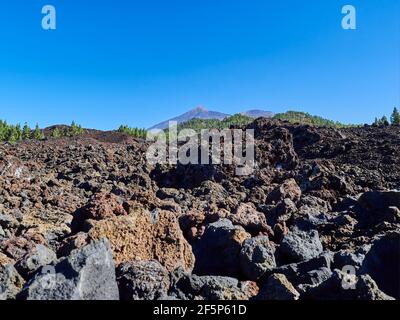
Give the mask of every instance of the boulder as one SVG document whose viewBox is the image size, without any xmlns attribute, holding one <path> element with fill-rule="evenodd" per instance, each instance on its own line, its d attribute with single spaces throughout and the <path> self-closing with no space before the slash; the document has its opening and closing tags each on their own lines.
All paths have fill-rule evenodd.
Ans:
<svg viewBox="0 0 400 320">
<path fill-rule="evenodd" d="M 169 272 L 157 261 L 131 261 L 120 265 L 117 269 L 117 280 L 121 297 L 124 300 L 155 300 L 167 296 L 170 284 Z"/>
<path fill-rule="evenodd" d="M 57 259 L 56 255 L 52 250 L 45 246 L 39 244 L 31 251 L 26 254 L 22 259 L 17 262 L 15 266 L 19 273 L 26 278 L 41 267 L 50 264 Z"/>
<path fill-rule="evenodd" d="M 342 270 L 345 266 L 351 266 L 355 268 L 356 270 L 360 269 L 365 258 L 365 254 L 364 254 L 360 252 L 352 252 L 348 250 L 341 250 L 337 252 L 336 252 L 334 256 L 334 261 L 333 268 L 336 269 Z"/>
<path fill-rule="evenodd" d="M 41 235 L 37 234 L 25 234 L 22 236 L 14 236 L 10 238 L 0 242 L 0 250 L 9 257 L 15 260 L 19 260 L 23 258 L 27 254 L 33 250 L 39 244 L 46 244 L 45 239 Z"/>
<path fill-rule="evenodd" d="M 272 274 L 268 279 L 262 288 L 258 298 L 262 300 L 281 300 L 288 301 L 299 300 L 300 294 L 295 288 L 288 280 L 285 275 L 281 274 Z"/>
<path fill-rule="evenodd" d="M 302 294 L 302 299 L 309 300 L 395 300 L 381 291 L 373 280 L 369 275 L 362 275 L 360 278 L 353 275 L 349 278 L 349 276 L 336 269 L 328 279 L 316 286 L 308 286 Z"/>
<path fill-rule="evenodd" d="M 267 220 L 268 224 L 273 226 L 277 223 L 282 223 L 287 221 L 291 219 L 293 215 L 297 212 L 297 208 L 294 202 L 290 199 L 287 198 L 280 201 L 271 214 L 267 216 Z"/>
<path fill-rule="evenodd" d="M 295 202 L 296 202 L 301 199 L 300 198 L 302 194 L 302 192 L 296 181 L 293 178 L 286 180 L 269 194 L 267 200 L 269 202 L 273 202 L 277 203 L 285 199 L 289 199 Z"/>
<path fill-rule="evenodd" d="M 365 227 L 372 226 L 385 221 L 388 222 L 400 222 L 400 191 L 370 191 L 362 194 L 358 200 L 359 206 L 357 213 L 357 219 L 361 226 Z"/>
<path fill-rule="evenodd" d="M 102 192 L 96 194 L 92 197 L 87 205 L 81 209 L 80 215 L 85 219 L 102 220 L 102 219 L 111 218 L 115 216 L 126 215 L 128 214 L 123 205 L 123 200 L 115 195 L 110 193 L 106 193 Z"/>
<path fill-rule="evenodd" d="M 237 208 L 233 214 L 228 216 L 228 219 L 232 221 L 234 225 L 239 225 L 243 227 L 246 231 L 254 235 L 258 235 L 261 232 L 270 234 L 272 232 L 270 227 L 267 224 L 266 219 L 264 214 L 256 210 L 253 204 L 249 203 L 241 203 Z"/>
<path fill-rule="evenodd" d="M 317 231 L 316 230 L 304 231 L 298 229 L 294 229 L 293 231 L 283 237 L 280 246 L 279 251 L 285 261 L 290 262 L 299 262 L 311 259 L 316 257 L 323 252 L 323 247 Z"/>
<path fill-rule="evenodd" d="M 315 285 L 320 283 L 324 281 L 332 275 L 331 269 L 333 261 L 333 253 L 328 251 L 323 253 L 317 257 L 300 263 L 295 263 L 287 265 L 281 266 L 273 270 L 273 273 L 284 274 L 290 282 L 297 287 L 297 286 L 306 284 L 311 285 Z"/>
<path fill-rule="evenodd" d="M 4 254 L 0 252 L 0 267 L 3 266 L 7 265 L 8 264 L 14 265 L 15 261 Z"/>
<path fill-rule="evenodd" d="M 240 255 L 240 263 L 243 273 L 247 279 L 255 281 L 262 277 L 266 272 L 271 270 L 276 267 L 275 255 L 275 249 L 269 241 L 268 237 L 264 236 L 260 236 L 258 237 L 252 238 L 245 241 L 241 250 Z"/>
<path fill-rule="evenodd" d="M 174 284 L 172 289 L 178 298 L 188 300 L 248 300 L 254 297 L 258 294 L 259 290 L 255 282 L 241 282 L 235 278 L 216 276 L 201 276 L 182 274 Z"/>
<path fill-rule="evenodd" d="M 24 279 L 20 276 L 16 269 L 11 265 L 0 265 L 0 300 L 11 300 L 15 299 L 19 291 L 21 290 L 24 283 Z"/>
<path fill-rule="evenodd" d="M 88 229 L 88 234 L 90 239 L 99 239 L 106 237 L 110 241 L 114 258 L 117 264 L 138 260 L 157 260 L 170 271 L 180 266 L 189 271 L 193 270 L 194 262 L 194 258 L 191 247 L 185 239 L 179 226 L 178 220 L 174 213 L 167 211 L 161 211 L 155 210 L 151 212 L 144 210 L 134 210 L 127 216 L 116 216 L 108 219 L 97 221 L 91 220 L 87 221 Z"/>
<path fill-rule="evenodd" d="M 94 242 L 80 249 L 74 250 L 69 257 L 62 258 L 50 265 L 44 267 L 34 275 L 32 279 L 27 282 L 19 297 L 20 299 L 35 300 L 119 300 L 119 295 L 115 272 L 115 268 L 111 250 L 108 240 L 103 239 Z"/>
<path fill-rule="evenodd" d="M 391 232 L 376 240 L 367 254 L 363 262 L 360 273 L 363 274 L 369 274 L 376 282 L 379 288 L 387 294 L 397 299 L 400 299 L 400 283 L 399 279 L 400 269 L 400 232 Z"/>
<path fill-rule="evenodd" d="M 368 275 L 363 275 L 359 278 L 356 289 L 357 291 L 357 299 L 362 300 L 370 301 L 373 300 L 395 300 L 393 297 L 389 296 L 379 289 L 379 288 L 375 281 Z"/>
<path fill-rule="evenodd" d="M 222 219 L 217 222 L 208 225 L 205 230 L 204 234 L 201 238 L 193 244 L 193 251 L 196 258 L 196 264 L 193 272 L 198 275 L 213 275 L 233 277 L 239 277 L 241 269 L 239 263 L 240 253 L 243 242 L 251 237 L 241 226 L 234 226 L 230 220 Z"/>
</svg>

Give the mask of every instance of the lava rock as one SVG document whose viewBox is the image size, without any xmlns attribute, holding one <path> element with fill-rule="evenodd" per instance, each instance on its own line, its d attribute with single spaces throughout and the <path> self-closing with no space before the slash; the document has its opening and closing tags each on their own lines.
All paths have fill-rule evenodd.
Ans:
<svg viewBox="0 0 400 320">
<path fill-rule="evenodd" d="M 363 254 L 359 252 L 351 252 L 347 250 L 341 250 L 337 252 L 336 252 L 334 256 L 334 261 L 333 268 L 336 269 L 342 270 L 343 268 L 347 266 L 351 266 L 355 268 L 356 270 L 360 269 L 365 258 L 365 254 Z"/>
<path fill-rule="evenodd" d="M 281 266 L 273 270 L 273 273 L 284 274 L 288 279 L 292 283 L 296 286 L 303 285 L 301 284 L 315 285 L 325 280 L 331 276 L 332 272 L 330 271 L 332 266 L 333 260 L 333 253 L 328 251 L 323 253 L 319 256 L 315 258 L 299 263 L 292 264 Z"/>
<path fill-rule="evenodd" d="M 151 212 L 147 210 L 135 209 L 130 211 L 129 216 L 117 216 L 100 221 L 88 220 L 88 234 L 90 239 L 100 239 L 106 237 L 110 242 L 116 264 L 138 260 L 158 260 L 169 272 L 181 266 L 187 271 L 192 271 L 194 264 L 194 257 L 191 247 L 184 237 L 179 225 L 178 219 L 173 212 L 161 210 L 155 210 Z"/>
<path fill-rule="evenodd" d="M 14 265 L 15 263 L 15 261 L 4 254 L 0 252 L 0 266 L 4 266 L 8 264 Z"/>
<path fill-rule="evenodd" d="M 200 275 L 214 275 L 236 277 L 240 274 L 240 264 L 238 263 L 243 242 L 251 237 L 242 227 L 233 225 L 231 221 L 226 219 L 222 219 L 217 222 L 208 225 L 201 239 L 193 244 L 193 252 L 196 258 L 195 269 L 194 267 L 193 273 Z"/>
<path fill-rule="evenodd" d="M 262 288 L 258 298 L 262 300 L 282 300 L 286 301 L 295 300 L 299 300 L 300 294 L 295 288 L 288 280 L 285 275 L 281 274 L 272 274 L 268 279 Z"/>
<path fill-rule="evenodd" d="M 302 299 L 309 300 L 394 300 L 394 298 L 390 297 L 380 290 L 372 278 L 368 274 L 357 278 L 354 274 L 350 277 L 346 274 L 338 270 L 335 270 L 330 278 L 316 286 L 309 286 L 302 295 Z"/>
<path fill-rule="evenodd" d="M 261 232 L 266 232 L 264 233 L 271 232 L 270 228 L 267 224 L 265 216 L 263 213 L 257 211 L 252 204 L 243 203 L 239 205 L 239 206 L 234 213 L 228 217 L 233 223 L 233 224 L 242 226 L 246 231 L 254 235 L 258 235 Z"/>
<path fill-rule="evenodd" d="M 176 282 L 173 289 L 177 294 L 180 299 L 197 300 L 248 300 L 256 296 L 259 292 L 257 285 L 253 282 L 241 282 L 235 278 L 216 276 L 200 276 L 183 274 Z"/>
<path fill-rule="evenodd" d="M 299 262 L 311 259 L 320 255 L 323 251 L 323 247 L 318 234 L 317 230 L 306 231 L 302 231 L 298 229 L 294 229 L 293 231 L 283 237 L 283 239 L 280 245 L 279 251 L 286 261 L 291 262 Z"/>
<path fill-rule="evenodd" d="M 358 200 L 359 206 L 359 210 L 357 210 L 357 219 L 363 227 L 375 225 L 384 221 L 389 222 L 400 222 L 400 191 L 372 191 L 362 194 Z"/>
<path fill-rule="evenodd" d="M 133 262 L 122 263 L 117 269 L 117 280 L 120 292 L 121 299 L 126 300 L 156 300 L 161 298 L 167 296 L 170 285 L 170 280 L 168 271 L 157 261 L 131 261 Z"/>
<path fill-rule="evenodd" d="M 296 181 L 293 179 L 289 179 L 285 181 L 281 184 L 281 185 L 272 191 L 268 196 L 267 202 L 272 202 L 277 202 L 276 203 L 283 200 L 284 199 L 289 199 L 295 202 L 299 200 L 302 194 L 302 192 Z"/>
<path fill-rule="evenodd" d="M 290 199 L 286 198 L 279 202 L 272 213 L 267 216 L 267 221 L 269 225 L 274 225 L 278 223 L 282 223 L 287 221 L 291 219 L 293 215 L 293 214 L 297 212 L 297 208 L 294 202 Z"/>
<path fill-rule="evenodd" d="M 260 236 L 258 237 L 252 238 L 245 241 L 241 250 L 240 255 L 240 263 L 243 273 L 247 279 L 255 281 L 262 277 L 266 272 L 271 270 L 276 267 L 275 253 L 275 249 L 270 243 L 268 237 L 264 236 Z"/>
<path fill-rule="evenodd" d="M 57 259 L 56 254 L 50 249 L 43 245 L 37 245 L 33 250 L 25 255 L 22 259 L 17 262 L 15 266 L 19 273 L 26 278 L 35 271 L 41 267 L 50 264 Z"/>
<path fill-rule="evenodd" d="M 400 281 L 398 281 L 400 269 L 400 232 L 391 232 L 382 237 L 374 242 L 363 263 L 360 273 L 365 274 L 369 274 L 376 282 L 379 288 L 387 294 L 396 298 L 396 299 L 400 299 Z"/>
<path fill-rule="evenodd" d="M 29 300 L 119 300 L 119 295 L 115 272 L 115 268 L 111 250 L 108 240 L 103 239 L 98 241 L 93 242 L 87 246 L 73 251 L 69 257 L 63 258 L 52 264 L 44 267 L 39 271 L 35 275 L 32 279 L 27 282 L 19 297 L 19 298 Z"/>
<path fill-rule="evenodd" d="M 24 283 L 24 280 L 14 267 L 11 265 L 0 266 L 0 300 L 11 300 L 15 299 L 19 291 L 21 290 Z"/>
</svg>

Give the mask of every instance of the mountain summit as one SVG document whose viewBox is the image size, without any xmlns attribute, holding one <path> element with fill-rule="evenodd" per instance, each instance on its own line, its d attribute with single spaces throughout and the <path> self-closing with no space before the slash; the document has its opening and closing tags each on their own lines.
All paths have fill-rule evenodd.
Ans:
<svg viewBox="0 0 400 320">
<path fill-rule="evenodd" d="M 232 115 L 215 111 L 211 111 L 207 109 L 202 106 L 199 106 L 181 115 L 171 119 L 165 121 L 155 125 L 148 130 L 156 129 L 163 130 L 169 127 L 168 126 L 170 121 L 175 121 L 179 124 L 189 121 L 193 119 L 213 119 L 222 120 Z M 273 113 L 268 111 L 260 110 L 251 110 L 240 113 L 253 118 L 264 117 L 272 117 Z"/>
<path fill-rule="evenodd" d="M 168 128 L 168 125 L 170 121 L 176 121 L 178 124 L 186 122 L 193 119 L 213 119 L 222 120 L 225 118 L 231 116 L 228 114 L 226 114 L 214 111 L 210 111 L 203 107 L 203 106 L 199 106 L 181 115 L 171 119 L 165 121 L 155 125 L 155 126 L 151 127 L 150 130 L 154 129 L 158 129 L 162 130 Z"/>
</svg>

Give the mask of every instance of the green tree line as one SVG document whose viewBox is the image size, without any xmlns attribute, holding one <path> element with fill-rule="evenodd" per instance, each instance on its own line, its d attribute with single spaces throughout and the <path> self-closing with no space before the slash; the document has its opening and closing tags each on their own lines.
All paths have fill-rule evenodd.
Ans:
<svg viewBox="0 0 400 320">
<path fill-rule="evenodd" d="M 146 138 L 147 132 L 147 130 L 142 128 L 132 127 L 130 127 L 126 125 L 121 125 L 118 130 L 118 132 L 124 133 L 136 138 Z"/>
<path fill-rule="evenodd" d="M 375 118 L 374 125 L 379 126 L 385 126 L 394 125 L 399 126 L 400 124 L 400 113 L 396 107 L 395 107 L 391 115 L 390 120 L 385 116 L 384 115 L 381 119 Z"/>
<path fill-rule="evenodd" d="M 178 124 L 178 131 L 185 129 L 191 129 L 197 132 L 199 132 L 204 129 L 218 129 L 220 130 L 229 128 L 232 126 L 245 126 L 249 124 L 254 121 L 254 119 L 245 115 L 239 114 L 234 115 L 226 118 L 222 120 L 214 119 L 192 119 L 184 123 Z"/>
<path fill-rule="evenodd" d="M 19 124 L 13 125 L 6 122 L 7 121 L 0 120 L 0 142 L 4 142 L 15 143 L 20 142 L 26 140 L 44 140 L 45 138 L 44 131 L 36 124 L 35 128 L 31 128 L 26 122 L 23 127 Z M 50 135 L 54 138 L 58 138 L 67 136 L 70 137 L 80 135 L 84 133 L 84 129 L 73 121 L 70 127 L 65 129 L 61 129 L 57 127 L 51 131 Z"/>
<path fill-rule="evenodd" d="M 287 111 L 289 112 L 275 114 L 274 118 L 277 119 L 287 121 L 294 123 L 306 124 L 314 126 L 332 127 L 337 128 L 341 128 L 355 126 L 353 125 L 349 125 L 341 123 L 337 121 L 330 120 L 319 116 L 315 116 L 308 113 L 295 111 Z"/>
<path fill-rule="evenodd" d="M 22 128 L 20 124 L 12 125 L 7 123 L 6 121 L 0 120 L 0 141 L 5 142 L 15 143 L 20 141 L 33 139 L 40 140 L 44 139 L 44 135 L 42 131 L 37 124 L 34 129 L 30 128 L 26 122 Z"/>
</svg>

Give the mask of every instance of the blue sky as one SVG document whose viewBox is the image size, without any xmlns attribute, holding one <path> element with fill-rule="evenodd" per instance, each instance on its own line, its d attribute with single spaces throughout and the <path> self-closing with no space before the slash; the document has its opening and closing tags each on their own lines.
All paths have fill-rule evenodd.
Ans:
<svg viewBox="0 0 400 320">
<path fill-rule="evenodd" d="M 74 119 L 86 127 L 112 129 L 124 123 L 134 126 L 147 127 L 199 105 L 222 112 L 233 113 L 248 109 L 259 108 L 279 112 L 291 109 L 304 111 L 345 122 L 357 123 L 370 122 L 378 115 L 389 114 L 395 105 L 400 106 L 400 0 L 283 0 L 279 1 L 257 0 L 131 0 L 3 0 L 0 5 L 0 117 L 12 123 L 27 121 L 33 125 L 37 122 L 42 126 L 59 123 L 69 123 Z M 51 3 L 57 8 L 57 31 L 44 31 L 41 27 L 41 7 Z M 341 28 L 341 7 L 346 4 L 353 4 L 357 10 L 357 31 L 346 31 Z"/>
</svg>

